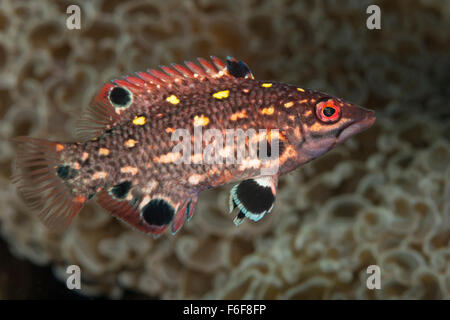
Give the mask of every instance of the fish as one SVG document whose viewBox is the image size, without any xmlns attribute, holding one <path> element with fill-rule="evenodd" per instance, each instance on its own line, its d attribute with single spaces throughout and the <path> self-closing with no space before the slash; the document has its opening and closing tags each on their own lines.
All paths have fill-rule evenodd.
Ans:
<svg viewBox="0 0 450 320">
<path fill-rule="evenodd" d="M 325 93 L 280 82 L 257 80 L 244 62 L 228 56 L 225 61 L 211 55 L 210 60 L 198 57 L 197 62 L 187 61 L 141 72 L 107 82 L 81 114 L 75 130 L 76 142 L 51 141 L 24 136 L 13 138 L 17 152 L 12 180 L 26 203 L 37 212 L 42 222 L 55 231 L 64 231 L 80 210 L 93 198 L 110 214 L 141 232 L 158 237 L 169 227 L 174 235 L 193 216 L 200 192 L 234 182 L 229 195 L 229 212 L 235 214 L 233 222 L 238 226 L 247 219 L 256 222 L 272 211 L 275 202 L 279 177 L 313 160 L 371 126 L 375 120 L 374 112 Z"/>
</svg>

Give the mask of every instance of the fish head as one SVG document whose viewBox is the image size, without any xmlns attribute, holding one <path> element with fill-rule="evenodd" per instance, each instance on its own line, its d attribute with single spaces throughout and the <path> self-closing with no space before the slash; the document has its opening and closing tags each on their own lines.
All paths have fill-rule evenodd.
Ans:
<svg viewBox="0 0 450 320">
<path fill-rule="evenodd" d="M 302 137 L 297 144 L 297 150 L 307 158 L 306 161 L 316 158 L 360 132 L 364 131 L 372 125 L 376 119 L 373 111 L 364 108 L 357 105 L 329 95 L 319 92 L 308 92 L 309 99 L 304 99 L 302 103 L 297 104 L 297 110 L 299 114 L 299 119 L 302 130 Z"/>
</svg>

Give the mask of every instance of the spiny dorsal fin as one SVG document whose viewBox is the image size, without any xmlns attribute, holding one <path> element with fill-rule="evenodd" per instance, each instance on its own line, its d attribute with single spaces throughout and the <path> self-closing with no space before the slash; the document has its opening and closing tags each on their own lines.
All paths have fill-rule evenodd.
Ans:
<svg viewBox="0 0 450 320">
<path fill-rule="evenodd" d="M 243 62 L 227 56 L 227 63 L 222 62 L 219 58 L 212 56 L 210 62 L 202 58 L 198 58 L 198 64 L 190 61 L 185 61 L 185 66 L 178 64 L 172 64 L 171 67 L 165 66 L 160 66 L 161 70 L 150 69 L 145 72 L 137 72 L 135 76 L 127 76 L 122 79 L 117 79 L 104 85 L 100 91 L 92 101 L 90 105 L 83 113 L 76 127 L 75 136 L 81 140 L 88 140 L 99 136 L 117 124 L 125 115 L 129 115 L 128 111 L 144 106 L 143 99 L 152 96 L 157 96 L 163 92 L 176 91 L 176 87 L 186 84 L 186 81 L 196 81 L 207 78 L 233 77 L 240 78 L 249 78 L 253 79 L 253 75 L 247 66 Z M 152 101 L 158 103 L 157 99 Z"/>
</svg>

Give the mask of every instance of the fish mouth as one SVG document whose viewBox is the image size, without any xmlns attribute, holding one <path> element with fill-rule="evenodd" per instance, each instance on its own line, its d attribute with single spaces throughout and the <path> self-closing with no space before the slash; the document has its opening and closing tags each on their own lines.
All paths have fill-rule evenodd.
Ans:
<svg viewBox="0 0 450 320">
<path fill-rule="evenodd" d="M 373 111 L 370 111 L 366 117 L 360 121 L 354 122 L 342 130 L 338 137 L 337 138 L 337 144 L 339 144 L 343 142 L 352 136 L 369 128 L 375 122 L 376 118 Z"/>
</svg>

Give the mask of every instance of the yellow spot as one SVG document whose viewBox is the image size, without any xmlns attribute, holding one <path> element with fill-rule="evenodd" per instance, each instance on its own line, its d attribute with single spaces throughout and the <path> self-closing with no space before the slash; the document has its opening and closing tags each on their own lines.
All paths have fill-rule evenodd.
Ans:
<svg viewBox="0 0 450 320">
<path fill-rule="evenodd" d="M 169 127 L 164 130 L 168 133 L 173 133 L 176 131 L 174 130 L 176 129 L 172 128 Z"/>
<path fill-rule="evenodd" d="M 315 123 L 307 129 L 313 132 L 318 132 L 320 131 L 325 127 L 322 125 L 318 122 Z"/>
<path fill-rule="evenodd" d="M 129 173 L 133 175 L 136 175 L 138 173 L 138 169 L 135 167 L 130 166 L 126 166 L 124 167 L 123 167 L 119 170 L 123 173 Z"/>
<path fill-rule="evenodd" d="M 86 161 L 88 159 L 89 155 L 89 153 L 85 152 L 83 152 L 81 159 L 82 161 Z"/>
<path fill-rule="evenodd" d="M 146 118 L 143 116 L 136 116 L 133 120 L 133 124 L 138 125 L 144 125 L 146 122 Z"/>
<path fill-rule="evenodd" d="M 308 102 L 308 99 L 305 99 L 298 101 L 303 104 L 304 103 Z"/>
<path fill-rule="evenodd" d="M 265 88 L 269 88 L 272 87 L 272 83 L 263 83 L 261 86 Z"/>
<path fill-rule="evenodd" d="M 297 88 L 297 90 L 301 92 L 305 92 L 305 90 L 301 88 Z"/>
<path fill-rule="evenodd" d="M 229 96 L 229 92 L 230 94 L 229 90 L 223 90 L 225 91 L 220 91 L 213 94 L 212 95 L 214 98 L 219 99 L 228 98 Z"/>
<path fill-rule="evenodd" d="M 236 121 L 236 120 L 245 118 L 247 117 L 246 110 L 241 110 L 243 111 L 237 112 L 235 113 L 230 116 L 230 120 L 232 121 Z"/>
<path fill-rule="evenodd" d="M 105 148 L 100 148 L 99 151 L 99 155 L 105 156 L 109 155 L 110 151 L 109 149 Z"/>
<path fill-rule="evenodd" d="M 292 102 L 288 102 L 284 104 L 284 106 L 285 108 L 289 108 L 293 106 L 294 104 L 294 102 L 290 101 Z"/>
<path fill-rule="evenodd" d="M 274 108 L 275 107 L 271 106 L 267 108 L 263 108 L 260 112 L 261 114 L 266 115 L 272 115 L 274 112 Z"/>
<path fill-rule="evenodd" d="M 57 143 L 56 148 L 57 151 L 61 151 L 65 149 L 65 148 L 62 144 L 58 144 Z"/>
<path fill-rule="evenodd" d="M 92 176 L 92 177 L 94 180 L 98 179 L 102 179 L 106 177 L 107 175 L 107 173 L 103 171 L 98 171 L 100 172 L 95 172 Z"/>
<path fill-rule="evenodd" d="M 208 117 L 202 115 L 200 116 L 195 116 L 194 119 L 194 126 L 207 126 L 210 121 Z"/>
<path fill-rule="evenodd" d="M 312 111 L 311 110 L 307 110 L 304 114 L 305 117 L 309 117 L 312 113 Z"/>
<path fill-rule="evenodd" d="M 179 103 L 180 103 L 180 101 L 177 96 L 173 95 L 172 95 L 166 98 L 167 103 L 168 102 L 175 105 Z"/>
<path fill-rule="evenodd" d="M 137 142 L 133 139 L 127 139 L 129 140 L 125 141 L 124 145 L 129 148 L 131 148 L 135 146 Z"/>
<path fill-rule="evenodd" d="M 98 139 L 98 137 L 95 137 L 90 140 L 92 141 L 97 141 Z"/>
</svg>

